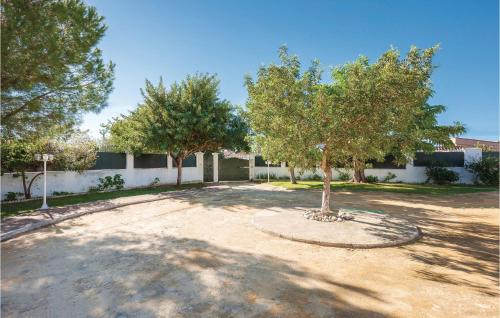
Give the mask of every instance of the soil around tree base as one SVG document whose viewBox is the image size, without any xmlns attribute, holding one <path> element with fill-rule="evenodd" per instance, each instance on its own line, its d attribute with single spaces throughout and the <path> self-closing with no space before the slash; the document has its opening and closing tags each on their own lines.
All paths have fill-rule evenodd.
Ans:
<svg viewBox="0 0 500 318">
<path fill-rule="evenodd" d="M 359 210 L 348 212 L 354 219 L 343 222 L 320 222 L 305 218 L 300 210 L 287 210 L 279 212 L 264 210 L 255 214 L 252 221 L 256 228 L 268 234 L 294 241 L 324 246 L 365 249 L 398 246 L 411 243 L 419 239 L 422 234 L 421 230 L 409 221 L 374 212 Z"/>
</svg>

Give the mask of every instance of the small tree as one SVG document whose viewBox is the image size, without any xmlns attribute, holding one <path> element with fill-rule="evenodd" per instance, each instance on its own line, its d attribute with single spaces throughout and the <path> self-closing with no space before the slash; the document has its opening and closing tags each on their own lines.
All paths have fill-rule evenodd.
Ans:
<svg viewBox="0 0 500 318">
<path fill-rule="evenodd" d="M 96 162 L 97 146 L 89 137 L 82 135 L 74 135 L 68 140 L 61 139 L 57 140 L 45 140 L 11 139 L 2 143 L 1 148 L 1 163 L 2 173 L 11 172 L 20 177 L 23 187 L 24 195 L 26 199 L 31 198 L 31 191 L 34 181 L 43 174 L 41 162 L 35 160 L 35 153 L 47 153 L 54 154 L 54 161 L 49 163 L 49 167 L 60 170 L 81 172 L 91 167 Z M 26 172 L 37 172 L 30 180 Z"/>
<path fill-rule="evenodd" d="M 135 153 L 150 152 L 168 152 L 174 159 L 178 169 L 177 185 L 181 185 L 182 175 L 182 160 L 195 152 L 219 149 L 225 142 L 233 146 L 242 145 L 245 125 L 237 110 L 229 102 L 218 97 L 218 90 L 219 82 L 214 75 L 204 74 L 197 74 L 188 77 L 180 83 L 173 83 L 167 91 L 161 79 L 157 87 L 146 79 L 146 87 L 142 92 L 144 100 L 136 109 L 128 115 L 109 123 L 110 139 L 111 144 L 118 149 Z"/>
</svg>

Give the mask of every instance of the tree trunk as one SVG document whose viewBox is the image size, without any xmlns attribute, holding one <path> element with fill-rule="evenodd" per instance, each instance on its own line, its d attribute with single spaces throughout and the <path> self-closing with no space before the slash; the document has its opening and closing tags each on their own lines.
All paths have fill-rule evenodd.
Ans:
<svg viewBox="0 0 500 318">
<path fill-rule="evenodd" d="M 354 172 L 353 181 L 356 183 L 362 183 L 366 182 L 366 177 L 364 172 L 365 166 L 365 162 L 361 160 L 354 159 L 353 162 L 353 168 Z"/>
<path fill-rule="evenodd" d="M 31 188 L 35 180 L 38 176 L 43 175 L 43 172 L 40 172 L 34 176 L 33 177 L 30 181 L 28 185 L 26 185 L 26 175 L 24 171 L 21 172 L 21 173 L 23 188 L 25 199 L 31 199 Z"/>
<path fill-rule="evenodd" d="M 297 184 L 297 182 L 294 171 L 294 167 L 293 166 L 289 166 L 288 169 L 289 173 L 290 181 L 292 184 Z"/>
<path fill-rule="evenodd" d="M 323 188 L 322 199 L 321 212 L 323 213 L 327 213 L 331 212 L 330 209 L 330 185 L 332 177 L 332 173 L 330 164 L 328 158 L 328 153 L 326 149 L 323 152 L 323 156 L 321 166 L 322 169 L 324 174 L 323 183 Z"/>
<path fill-rule="evenodd" d="M 28 190 L 28 193 L 31 199 L 31 188 L 35 179 L 39 176 L 45 174 L 42 172 L 40 172 L 34 176 L 33 177 L 29 183 L 27 190 Z"/>
<path fill-rule="evenodd" d="M 30 199 L 31 197 L 30 191 L 28 189 L 26 183 L 26 179 L 25 172 L 23 171 L 21 171 L 21 175 L 23 188 L 25 199 Z"/>
<path fill-rule="evenodd" d="M 183 158 L 179 156 L 175 158 L 175 160 L 177 167 L 177 180 L 176 185 L 179 186 L 181 185 L 182 179 L 182 164 Z"/>
</svg>

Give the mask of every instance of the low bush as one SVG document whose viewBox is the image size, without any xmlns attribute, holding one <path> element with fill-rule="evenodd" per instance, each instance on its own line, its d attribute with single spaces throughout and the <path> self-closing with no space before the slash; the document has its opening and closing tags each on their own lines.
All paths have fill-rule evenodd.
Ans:
<svg viewBox="0 0 500 318">
<path fill-rule="evenodd" d="M 486 185 L 490 185 L 499 186 L 499 159 L 495 157 L 484 157 L 477 161 L 470 163 L 466 165 L 466 169 L 474 174 L 476 181 L 482 183 Z"/>
<path fill-rule="evenodd" d="M 459 176 L 456 172 L 440 166 L 431 166 L 426 168 L 427 182 L 431 181 L 436 184 L 449 184 L 455 182 L 459 180 Z"/>
<path fill-rule="evenodd" d="M 397 177 L 396 174 L 392 173 L 393 172 L 388 172 L 386 176 L 384 177 L 383 181 L 386 182 L 390 182 Z"/>
<path fill-rule="evenodd" d="M 318 174 L 316 172 L 312 174 L 313 175 L 307 176 L 302 178 L 302 180 L 313 181 L 321 181 L 322 179 L 322 177 Z"/>
<path fill-rule="evenodd" d="M 256 175 L 256 179 L 259 180 L 267 180 L 268 178 L 268 174 L 266 173 L 259 173 Z M 278 179 L 275 173 L 270 173 L 269 175 L 269 179 L 275 180 Z"/>
<path fill-rule="evenodd" d="M 5 196 L 4 202 L 5 201 L 15 201 L 17 199 L 17 195 L 19 195 L 15 192 L 7 192 Z"/>
<path fill-rule="evenodd" d="M 160 179 L 157 177 L 156 176 L 150 184 L 151 187 L 154 187 L 159 185 L 160 183 Z"/>
<path fill-rule="evenodd" d="M 99 192 L 100 191 L 98 187 L 96 186 L 91 186 L 88 188 L 88 192 L 91 193 Z"/>
<path fill-rule="evenodd" d="M 89 192 L 101 191 L 112 190 L 110 189 L 118 190 L 123 189 L 124 185 L 125 182 L 120 174 L 115 174 L 113 177 L 109 176 L 107 176 L 103 178 L 99 178 L 99 184 L 95 187 L 91 187 L 89 188 Z"/>
<path fill-rule="evenodd" d="M 377 176 L 368 175 L 367 177 L 366 175 L 366 181 L 369 183 L 375 183 L 379 182 L 379 180 Z"/>
<path fill-rule="evenodd" d="M 348 181 L 352 179 L 352 176 L 348 173 L 350 172 L 343 171 L 339 171 L 339 175 L 338 179 L 341 181 Z"/>
</svg>

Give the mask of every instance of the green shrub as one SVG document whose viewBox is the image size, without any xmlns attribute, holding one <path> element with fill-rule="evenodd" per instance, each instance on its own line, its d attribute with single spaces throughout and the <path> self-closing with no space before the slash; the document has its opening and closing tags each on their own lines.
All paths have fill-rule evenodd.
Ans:
<svg viewBox="0 0 500 318">
<path fill-rule="evenodd" d="M 352 178 L 349 172 L 345 171 L 339 171 L 339 177 L 338 177 L 340 181 L 348 181 L 352 179 Z"/>
<path fill-rule="evenodd" d="M 159 185 L 160 183 L 160 179 L 157 177 L 156 176 L 150 184 L 151 187 L 154 187 Z"/>
<path fill-rule="evenodd" d="M 256 179 L 259 180 L 267 180 L 268 178 L 268 174 L 266 173 L 259 173 L 256 175 Z M 269 177 L 271 180 L 275 180 L 278 179 L 275 173 L 271 173 L 270 172 Z"/>
<path fill-rule="evenodd" d="M 369 183 L 377 183 L 379 180 L 377 176 L 368 175 L 366 178 L 366 181 Z"/>
<path fill-rule="evenodd" d="M 459 176 L 456 172 L 443 167 L 437 166 L 431 166 L 426 168 L 427 182 L 431 181 L 436 184 L 447 184 L 455 182 L 459 180 Z"/>
<path fill-rule="evenodd" d="M 115 174 L 113 178 L 113 184 L 115 188 L 115 189 L 120 190 L 118 189 L 123 189 L 125 182 L 121 175 L 122 174 Z"/>
<path fill-rule="evenodd" d="M 392 173 L 393 172 L 388 172 L 386 176 L 384 177 L 383 181 L 385 182 L 389 182 L 396 178 L 397 177 L 396 174 Z"/>
<path fill-rule="evenodd" d="M 322 177 L 318 174 L 316 172 L 311 175 L 306 177 L 302 177 L 304 178 L 301 180 L 314 181 L 321 181 L 322 179 Z"/>
<path fill-rule="evenodd" d="M 484 184 L 498 186 L 499 184 L 499 159 L 494 157 L 484 157 L 479 160 L 466 165 L 466 169 L 474 174 L 476 181 L 479 181 Z"/>
<path fill-rule="evenodd" d="M 99 178 L 99 183 L 97 187 L 99 191 L 104 191 L 112 188 L 113 184 L 113 177 L 109 176 L 107 176 L 103 178 Z"/>
<path fill-rule="evenodd" d="M 107 176 L 103 178 L 99 178 L 99 183 L 97 186 L 97 190 L 95 191 L 104 191 L 113 189 L 118 190 L 123 189 L 124 185 L 125 182 L 120 174 L 115 174 L 113 177 L 109 176 Z M 89 187 L 89 192 L 94 192 L 94 190 L 92 186 L 90 189 Z"/>
<path fill-rule="evenodd" d="M 98 192 L 100 191 L 98 187 L 96 186 L 91 186 L 88 188 L 88 192 L 91 193 Z"/>
<path fill-rule="evenodd" d="M 15 201 L 16 199 L 18 194 L 15 192 L 7 192 L 5 196 L 4 202 L 5 201 Z"/>
</svg>

